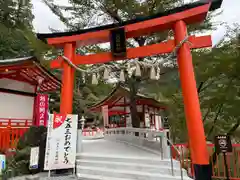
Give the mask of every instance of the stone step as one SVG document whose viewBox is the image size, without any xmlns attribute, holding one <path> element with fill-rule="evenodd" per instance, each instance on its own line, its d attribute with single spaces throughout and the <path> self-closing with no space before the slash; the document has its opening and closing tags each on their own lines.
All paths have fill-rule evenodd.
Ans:
<svg viewBox="0 0 240 180">
<path fill-rule="evenodd" d="M 77 174 L 78 178 L 81 178 L 78 180 L 133 180 L 135 179 L 130 179 L 126 178 L 122 179 L 124 178 L 116 178 L 107 176 L 103 176 L 95 175 L 86 174 L 80 173 L 82 174 Z"/>
<path fill-rule="evenodd" d="M 84 153 L 79 153 L 81 154 L 77 154 L 77 160 L 86 160 L 99 161 L 118 162 L 128 162 L 140 164 L 146 164 L 153 165 L 166 166 L 171 167 L 171 160 L 169 159 L 165 159 L 161 160 L 161 158 L 144 157 L 138 156 L 134 157 L 130 156 L 125 156 L 107 155 L 92 154 Z M 180 168 L 180 163 L 178 161 L 174 160 L 173 161 L 173 166 L 177 169 L 179 166 Z"/>
<path fill-rule="evenodd" d="M 95 167 L 100 167 L 108 169 L 114 168 L 112 169 L 125 169 L 133 171 L 139 171 L 143 172 L 154 173 L 167 174 L 172 175 L 171 166 L 152 165 L 148 164 L 132 163 L 131 161 L 129 162 L 115 162 L 103 161 L 89 160 L 79 159 L 81 160 L 77 160 L 77 168 L 80 168 L 80 170 L 82 166 Z M 174 167 L 173 170 L 174 175 L 176 175 L 180 176 L 181 175 L 181 171 L 179 166 L 178 168 Z M 187 176 L 187 172 L 183 169 L 182 170 L 183 175 Z"/>
<path fill-rule="evenodd" d="M 153 173 L 137 171 L 133 171 L 126 169 L 123 170 L 110 168 L 106 169 L 105 167 L 93 167 L 83 166 L 77 168 L 77 173 L 78 177 L 83 178 L 90 178 L 94 176 L 99 177 L 94 179 L 101 180 L 113 180 L 113 178 L 117 178 L 123 180 L 129 179 L 130 180 L 175 180 L 181 180 L 181 176 L 175 176 L 158 173 Z M 184 180 L 192 180 L 188 177 L 184 176 L 183 179 Z"/>
</svg>

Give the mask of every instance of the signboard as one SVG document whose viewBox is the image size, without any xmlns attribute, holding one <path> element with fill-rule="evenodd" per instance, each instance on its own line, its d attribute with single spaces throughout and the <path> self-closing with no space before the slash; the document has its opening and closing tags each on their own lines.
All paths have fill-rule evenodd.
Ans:
<svg viewBox="0 0 240 180">
<path fill-rule="evenodd" d="M 3 170 L 5 170 L 6 166 L 6 156 L 2 154 L 0 154 L 0 175 L 1 175 Z"/>
<path fill-rule="evenodd" d="M 168 117 L 164 117 L 163 120 L 163 128 L 165 129 L 169 129 L 169 124 Z"/>
<path fill-rule="evenodd" d="M 48 95 L 46 94 L 38 94 L 36 98 L 36 126 L 47 126 L 48 112 L 49 105 L 48 102 Z"/>
<path fill-rule="evenodd" d="M 47 137 L 46 144 L 45 153 L 44 166 L 44 170 L 49 170 L 49 166 L 50 156 L 51 148 L 50 150 L 51 146 L 50 147 L 51 139 L 51 132 L 53 128 L 52 125 L 53 127 L 53 114 L 51 114 L 50 113 L 48 122 Z"/>
<path fill-rule="evenodd" d="M 220 154 L 218 153 L 223 153 L 232 152 L 232 146 L 230 136 L 226 135 L 219 135 L 215 137 L 215 148 L 217 153 Z"/>
<path fill-rule="evenodd" d="M 109 121 L 108 110 L 108 105 L 104 105 L 106 106 L 102 106 L 102 114 L 104 123 L 104 127 L 108 126 L 109 125 Z"/>
<path fill-rule="evenodd" d="M 30 158 L 29 169 L 38 169 L 39 155 L 39 147 L 32 147 L 31 150 L 30 154 Z"/>
<path fill-rule="evenodd" d="M 114 57 L 125 57 L 126 55 L 127 50 L 126 47 L 126 42 L 125 29 L 123 28 L 117 28 L 119 29 L 115 29 L 111 30 L 110 38 L 111 50 Z"/>
<path fill-rule="evenodd" d="M 57 114 L 50 115 L 48 130 L 46 145 L 45 160 L 44 166 L 44 170 L 48 170 L 65 169 L 75 168 L 76 155 L 77 133 L 77 128 L 78 116 L 69 114 L 68 115 L 58 114 Z"/>
</svg>

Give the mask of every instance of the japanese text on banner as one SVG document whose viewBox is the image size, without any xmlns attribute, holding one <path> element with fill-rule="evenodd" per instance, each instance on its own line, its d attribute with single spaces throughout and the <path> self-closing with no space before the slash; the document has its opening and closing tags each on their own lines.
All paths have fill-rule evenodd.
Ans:
<svg viewBox="0 0 240 180">
<path fill-rule="evenodd" d="M 47 125 L 47 121 L 48 115 L 47 117 L 48 109 L 48 95 L 42 94 L 38 94 L 37 99 L 37 118 L 36 116 L 37 121 L 37 125 L 40 126 L 45 126 Z"/>
</svg>

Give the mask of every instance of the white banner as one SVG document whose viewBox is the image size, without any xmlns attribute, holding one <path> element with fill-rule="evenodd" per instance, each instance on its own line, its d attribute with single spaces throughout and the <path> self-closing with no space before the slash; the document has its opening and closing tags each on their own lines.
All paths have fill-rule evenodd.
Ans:
<svg viewBox="0 0 240 180">
<path fill-rule="evenodd" d="M 104 128 L 106 125 L 107 127 L 109 123 L 108 110 L 108 105 L 104 105 L 103 107 L 102 105 L 102 113 L 104 124 Z"/>
<path fill-rule="evenodd" d="M 53 114 L 55 115 L 50 115 L 49 119 L 48 130 L 46 145 L 45 160 L 44 166 L 44 170 L 65 169 L 75 168 L 76 154 L 77 132 L 77 128 L 78 116 L 76 115 L 70 115 Z"/>
</svg>

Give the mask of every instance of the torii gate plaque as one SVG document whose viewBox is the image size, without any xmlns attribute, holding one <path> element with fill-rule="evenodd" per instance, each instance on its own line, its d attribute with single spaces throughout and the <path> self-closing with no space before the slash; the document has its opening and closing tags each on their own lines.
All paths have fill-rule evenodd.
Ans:
<svg viewBox="0 0 240 180">
<path fill-rule="evenodd" d="M 137 37 L 164 30 L 171 29 L 174 31 L 174 40 L 170 40 L 157 44 L 134 48 L 127 49 L 126 55 L 126 59 L 131 59 L 139 57 L 144 57 L 158 54 L 169 53 L 173 51 L 175 46 L 182 42 L 187 37 L 187 25 L 204 21 L 205 18 L 208 12 L 217 9 L 221 6 L 222 0 L 217 0 L 209 2 L 211 0 L 206 0 L 182 6 L 166 12 L 160 13 L 154 16 L 139 20 L 133 20 L 119 24 L 114 24 L 80 31 L 46 34 L 38 34 L 38 38 L 45 41 L 50 45 L 64 48 L 64 56 L 71 60 L 75 65 L 86 64 L 104 63 L 118 59 L 110 53 L 100 53 L 86 56 L 76 55 L 75 50 L 76 46 L 80 47 L 81 46 L 107 42 L 110 42 L 110 31 L 115 28 L 124 27 L 126 32 L 126 38 L 130 38 Z M 191 46 L 189 43 L 183 43 L 177 54 L 177 60 L 179 69 L 184 105 L 190 144 L 191 156 L 194 167 L 194 172 L 196 180 L 207 180 L 211 179 L 211 169 L 209 165 L 209 159 L 202 120 L 198 96 L 195 79 L 191 53 L 191 49 L 209 47 L 212 45 L 211 36 L 204 36 L 200 37 L 190 36 L 188 40 L 191 42 Z M 51 62 L 51 68 L 63 68 L 61 96 L 61 104 L 60 109 L 61 113 L 72 113 L 72 109 L 74 81 L 74 69 L 65 61 L 60 57 L 59 57 Z"/>
</svg>

